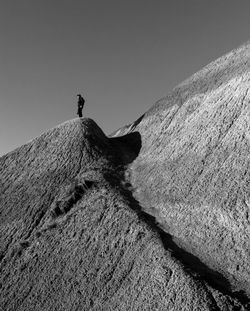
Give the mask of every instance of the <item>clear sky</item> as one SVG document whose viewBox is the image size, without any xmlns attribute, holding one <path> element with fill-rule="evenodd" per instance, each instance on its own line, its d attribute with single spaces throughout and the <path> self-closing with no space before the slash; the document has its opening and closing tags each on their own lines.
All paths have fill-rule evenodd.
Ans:
<svg viewBox="0 0 250 311">
<path fill-rule="evenodd" d="M 156 101 L 167 94 L 173 87 L 211 61 L 250 39 L 250 0 L 244 0 L 29 0 L 0 0 L 0 156 L 39 135 L 48 129 L 76 116 L 77 99 L 75 94 L 82 93 L 87 102 L 83 112 L 85 116 L 93 118 L 107 134 L 124 125 L 133 121 L 147 110 Z"/>
</svg>

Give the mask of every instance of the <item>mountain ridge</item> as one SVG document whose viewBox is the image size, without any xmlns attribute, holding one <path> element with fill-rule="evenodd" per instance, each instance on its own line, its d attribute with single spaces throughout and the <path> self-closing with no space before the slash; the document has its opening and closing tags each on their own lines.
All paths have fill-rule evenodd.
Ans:
<svg viewBox="0 0 250 311">
<path fill-rule="evenodd" d="M 137 190 L 134 195 L 143 207 L 153 213 L 161 224 L 178 242 L 179 246 L 196 255 L 204 262 L 224 275 L 239 290 L 250 291 L 248 282 L 249 276 L 249 241 L 249 196 L 248 192 L 249 176 L 249 118 L 250 46 L 249 42 L 205 67 L 199 72 L 179 85 L 165 98 L 157 103 L 140 118 L 129 126 L 119 129 L 113 136 L 117 136 L 138 130 L 142 138 L 142 148 L 138 157 L 131 166 L 132 184 Z"/>
<path fill-rule="evenodd" d="M 249 91 L 250 45 L 249 42 L 212 63 L 179 85 L 165 98 L 159 101 L 135 122 L 118 130 L 108 138 L 92 119 L 74 119 L 60 125 L 0 158 L 0 307 L 4 310 L 79 310 L 149 310 L 249 310 L 249 245 L 250 223 L 248 212 L 250 175 L 249 106 L 250 100 Z"/>
</svg>

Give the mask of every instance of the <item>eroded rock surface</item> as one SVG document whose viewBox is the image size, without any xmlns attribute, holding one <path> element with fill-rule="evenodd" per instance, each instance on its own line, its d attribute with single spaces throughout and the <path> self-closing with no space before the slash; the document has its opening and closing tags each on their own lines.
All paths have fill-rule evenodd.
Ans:
<svg viewBox="0 0 250 311">
<path fill-rule="evenodd" d="M 49 131 L 38 138 L 0 158 L 0 239 L 1 256 L 0 271 L 0 310 L 150 310 L 247 310 L 247 306 L 231 295 L 222 291 L 192 271 L 175 255 L 177 252 L 172 242 L 165 239 L 164 234 L 150 217 L 140 211 L 141 207 L 132 195 L 132 189 L 125 172 L 126 167 L 136 159 L 141 148 L 140 134 L 136 132 L 120 138 L 107 138 L 95 122 L 89 119 L 76 120 L 65 123 Z M 145 142 L 135 166 L 140 167 L 141 156 L 145 153 Z"/>
<path fill-rule="evenodd" d="M 169 95 L 158 102 L 136 122 L 117 131 L 113 136 L 117 136 L 130 132 L 136 131 L 140 133 L 142 141 L 142 147 L 139 155 L 132 164 L 130 168 L 131 182 L 135 190 L 134 195 L 146 211 L 156 217 L 161 227 L 172 236 L 179 247 L 195 256 L 211 269 L 223 275 L 225 288 L 230 287 L 232 291 L 243 293 L 250 296 L 250 163 L 250 42 L 213 62 L 175 88 Z"/>
</svg>

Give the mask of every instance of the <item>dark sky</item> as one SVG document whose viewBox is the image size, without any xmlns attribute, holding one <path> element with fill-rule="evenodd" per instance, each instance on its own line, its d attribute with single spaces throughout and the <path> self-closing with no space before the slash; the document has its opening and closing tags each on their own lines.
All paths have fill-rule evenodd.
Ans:
<svg viewBox="0 0 250 311">
<path fill-rule="evenodd" d="M 131 122 L 141 115 L 156 101 L 167 94 L 173 87 L 211 61 L 250 39 L 250 0 L 107 0 L 1 0 L 0 11 L 0 155 L 5 153 L 39 135 L 48 129 L 76 116 L 76 94 L 82 93 L 86 100 L 84 115 L 93 118 L 107 134 L 120 127 Z"/>
</svg>

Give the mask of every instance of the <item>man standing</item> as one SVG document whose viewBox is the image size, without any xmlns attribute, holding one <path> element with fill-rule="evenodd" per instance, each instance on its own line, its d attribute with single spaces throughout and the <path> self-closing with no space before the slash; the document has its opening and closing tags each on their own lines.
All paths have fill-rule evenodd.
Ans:
<svg viewBox="0 0 250 311">
<path fill-rule="evenodd" d="M 83 97 L 79 94 L 77 95 L 78 97 L 78 109 L 77 113 L 80 119 L 82 116 L 82 110 L 84 106 L 85 101 Z"/>
</svg>

